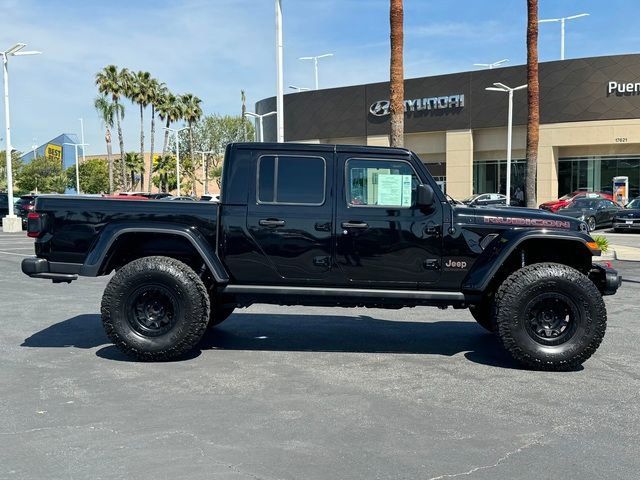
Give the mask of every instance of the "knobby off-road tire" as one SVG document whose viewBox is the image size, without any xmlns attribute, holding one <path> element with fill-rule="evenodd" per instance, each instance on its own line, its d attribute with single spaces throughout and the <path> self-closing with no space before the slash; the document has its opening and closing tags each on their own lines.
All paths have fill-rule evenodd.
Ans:
<svg viewBox="0 0 640 480">
<path fill-rule="evenodd" d="M 110 340 L 122 351 L 129 356 L 142 361 L 158 361 L 169 360 L 180 356 L 193 349 L 203 336 L 209 321 L 210 306 L 208 293 L 205 286 L 197 274 L 185 264 L 172 258 L 159 256 L 152 256 L 135 260 L 121 268 L 113 277 L 107 286 L 103 295 L 101 310 L 104 328 Z"/>
<path fill-rule="evenodd" d="M 469 310 L 476 322 L 486 330 L 491 333 L 495 333 L 497 331 L 497 327 L 495 317 L 494 301 L 493 297 L 483 298 L 483 299 L 479 304 L 470 306 Z"/>
<path fill-rule="evenodd" d="M 505 348 L 517 361 L 536 369 L 566 371 L 574 369 L 585 361 L 597 350 L 605 333 L 607 316 L 604 302 L 598 289 L 585 275 L 568 266 L 552 263 L 543 263 L 527 266 L 510 275 L 499 288 L 496 295 L 496 319 L 499 337 Z"/>
</svg>

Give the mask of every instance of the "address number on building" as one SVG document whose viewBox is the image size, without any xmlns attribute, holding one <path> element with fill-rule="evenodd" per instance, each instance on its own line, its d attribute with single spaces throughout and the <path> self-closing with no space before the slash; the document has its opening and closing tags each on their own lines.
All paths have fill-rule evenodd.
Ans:
<svg viewBox="0 0 640 480">
<path fill-rule="evenodd" d="M 626 137 L 616 137 L 615 139 L 615 143 L 628 143 L 628 138 Z"/>
</svg>

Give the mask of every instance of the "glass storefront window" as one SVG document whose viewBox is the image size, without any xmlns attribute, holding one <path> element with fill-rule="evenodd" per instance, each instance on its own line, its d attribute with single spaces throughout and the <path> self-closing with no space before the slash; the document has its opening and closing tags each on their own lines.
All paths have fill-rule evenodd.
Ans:
<svg viewBox="0 0 640 480">
<path fill-rule="evenodd" d="M 561 196 L 578 190 L 595 191 L 612 193 L 612 180 L 614 176 L 629 176 L 629 199 L 640 196 L 640 155 L 634 156 L 594 156 L 559 159 L 558 168 L 558 195 Z"/>
<path fill-rule="evenodd" d="M 490 193 L 498 193 L 506 195 L 506 160 L 491 160 L 489 161 L 474 161 L 473 166 L 473 194 Z M 526 204 L 525 193 L 526 169 L 526 161 L 523 159 L 512 159 L 511 164 L 511 193 L 512 203 L 517 203 L 522 205 Z"/>
</svg>

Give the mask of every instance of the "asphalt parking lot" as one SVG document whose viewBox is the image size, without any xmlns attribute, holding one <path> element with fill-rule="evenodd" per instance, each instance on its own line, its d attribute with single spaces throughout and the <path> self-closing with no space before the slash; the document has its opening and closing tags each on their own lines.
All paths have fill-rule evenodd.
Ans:
<svg viewBox="0 0 640 480">
<path fill-rule="evenodd" d="M 0 319 L 4 330 L 0 338 L 0 479 L 118 478 L 261 479 L 626 479 L 637 478 L 640 467 L 640 324 L 640 283 L 624 283 L 617 296 L 606 298 L 610 323 L 599 351 L 578 371 L 563 374 L 522 370 L 503 353 L 496 339 L 476 325 L 467 311 L 420 308 L 399 310 L 346 309 L 258 306 L 239 311 L 204 339 L 201 350 L 181 361 L 159 364 L 132 363 L 109 344 L 100 324 L 99 303 L 107 279 L 81 279 L 69 285 L 30 279 L 20 273 L 20 259 L 32 253 L 31 241 L 23 235 L 0 234 Z M 616 262 L 626 278 L 640 280 L 640 263 Z"/>
</svg>

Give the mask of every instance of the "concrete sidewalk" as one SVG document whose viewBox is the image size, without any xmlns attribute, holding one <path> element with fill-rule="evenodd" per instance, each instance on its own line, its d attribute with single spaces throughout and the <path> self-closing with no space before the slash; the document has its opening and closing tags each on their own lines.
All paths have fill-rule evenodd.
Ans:
<svg viewBox="0 0 640 480">
<path fill-rule="evenodd" d="M 606 259 L 611 259 L 623 261 L 640 261 L 640 248 L 636 247 L 626 246 L 622 245 L 610 244 L 607 252 L 602 254 L 601 258 Z"/>
</svg>

